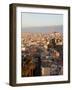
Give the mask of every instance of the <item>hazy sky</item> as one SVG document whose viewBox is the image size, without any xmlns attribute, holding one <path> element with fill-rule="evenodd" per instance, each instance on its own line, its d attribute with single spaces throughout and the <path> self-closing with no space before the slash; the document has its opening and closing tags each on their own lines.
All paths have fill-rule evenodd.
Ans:
<svg viewBox="0 0 72 90">
<path fill-rule="evenodd" d="M 63 15 L 57 14 L 46 14 L 42 13 L 44 14 L 36 13 L 21 13 L 22 24 L 22 28 L 26 27 L 24 28 L 29 27 L 37 27 L 35 26 L 39 27 L 42 26 L 40 27 L 45 26 L 50 26 L 59 25 L 63 25 Z"/>
</svg>

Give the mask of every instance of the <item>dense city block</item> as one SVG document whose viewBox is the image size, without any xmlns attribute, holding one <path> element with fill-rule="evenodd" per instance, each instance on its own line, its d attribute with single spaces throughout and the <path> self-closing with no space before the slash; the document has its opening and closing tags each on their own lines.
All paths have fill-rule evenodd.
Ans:
<svg viewBox="0 0 72 90">
<path fill-rule="evenodd" d="M 39 33 L 35 32 L 37 33 L 29 32 L 22 32 L 21 37 L 21 63 L 22 61 L 21 65 L 22 63 L 21 76 L 24 77 L 40 76 L 50 76 L 59 75 L 63 75 L 63 34 L 59 32 L 49 32 L 43 33 L 39 32 L 41 33 L 37 32 Z"/>
</svg>

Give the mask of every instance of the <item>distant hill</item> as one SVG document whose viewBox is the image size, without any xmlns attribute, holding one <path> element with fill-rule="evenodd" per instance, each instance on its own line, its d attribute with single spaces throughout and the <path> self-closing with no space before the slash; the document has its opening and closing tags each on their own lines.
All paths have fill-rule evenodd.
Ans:
<svg viewBox="0 0 72 90">
<path fill-rule="evenodd" d="M 22 28 L 22 32 L 58 32 L 63 33 L 63 26 L 44 26 L 42 27 L 34 27 Z"/>
</svg>

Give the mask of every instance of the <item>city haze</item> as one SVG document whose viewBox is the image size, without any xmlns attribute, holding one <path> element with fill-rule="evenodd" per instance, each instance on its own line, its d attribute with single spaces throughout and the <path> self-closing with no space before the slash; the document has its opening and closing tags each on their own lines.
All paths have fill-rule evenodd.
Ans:
<svg viewBox="0 0 72 90">
<path fill-rule="evenodd" d="M 58 32 L 62 33 L 63 31 L 63 26 L 46 26 L 42 27 L 30 27 L 26 28 L 28 27 L 22 28 L 22 32 L 41 32 L 43 33 L 47 32 L 45 33 L 54 32 Z"/>
</svg>

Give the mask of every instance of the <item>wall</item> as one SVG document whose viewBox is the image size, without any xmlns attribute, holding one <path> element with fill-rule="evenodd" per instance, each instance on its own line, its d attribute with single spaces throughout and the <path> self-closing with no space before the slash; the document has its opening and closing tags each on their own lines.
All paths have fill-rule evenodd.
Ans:
<svg viewBox="0 0 72 90">
<path fill-rule="evenodd" d="M 21 87 L 12 87 L 8 85 L 9 75 L 9 4 L 12 3 L 34 3 L 41 4 L 56 5 L 60 5 L 60 6 L 62 5 L 71 6 L 71 12 L 72 10 L 72 0 L 0 0 L 0 90 L 25 90 L 23 89 L 28 90 L 28 89 L 31 90 L 35 90 L 39 89 L 42 90 L 40 89 L 45 90 L 43 89 L 48 90 L 48 89 L 51 90 L 72 90 L 72 82 L 70 84 L 64 84 L 50 85 L 36 86 Z M 72 11 L 71 13 L 71 18 L 72 16 Z M 72 79 L 71 77 L 71 82 L 72 80 Z M 71 74 L 72 76 L 72 71 Z M 72 20 L 71 21 L 72 23 Z M 72 30 L 72 27 L 71 28 Z M 71 33 L 72 35 L 72 32 Z M 72 39 L 72 36 L 71 37 Z M 71 43 L 72 45 L 72 42 Z M 71 49 L 72 51 L 72 48 Z M 72 65 L 72 62 L 71 63 Z M 71 67 L 72 69 L 72 66 Z"/>
</svg>

